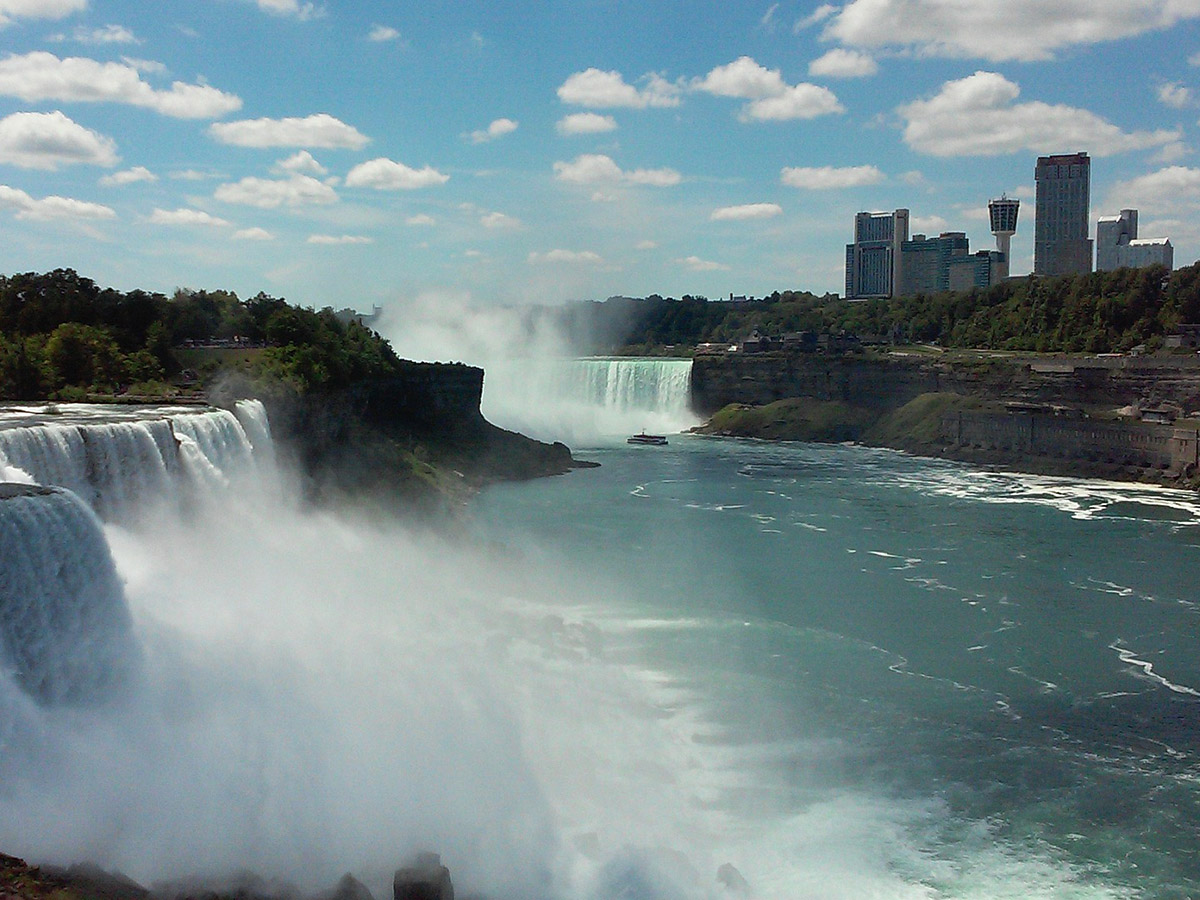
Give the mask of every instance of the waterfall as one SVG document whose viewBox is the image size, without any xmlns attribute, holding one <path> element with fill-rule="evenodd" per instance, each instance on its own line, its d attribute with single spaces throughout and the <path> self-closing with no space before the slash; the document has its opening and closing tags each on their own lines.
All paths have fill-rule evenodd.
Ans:
<svg viewBox="0 0 1200 900">
<path fill-rule="evenodd" d="M 254 472 L 256 454 L 273 463 L 269 429 L 262 405 L 257 401 L 240 401 L 235 414 L 221 409 L 155 408 L 132 413 L 113 407 L 113 421 L 97 421 L 96 407 L 62 406 L 52 415 L 30 416 L 0 430 L 0 480 L 58 486 L 73 492 L 105 520 L 120 520 L 140 514 L 149 503 L 186 502 L 197 495 L 228 485 L 231 477 Z"/>
<path fill-rule="evenodd" d="M 79 498 L 65 489 L 0 483 L 0 668 L 27 695 L 44 704 L 83 702 L 100 698 L 126 678 L 136 661 L 138 653 L 122 588 L 99 520 Z"/>
<path fill-rule="evenodd" d="M 494 423 L 546 440 L 562 440 L 574 446 L 611 442 L 638 431 L 671 433 L 683 430 L 699 422 L 690 409 L 691 360 L 671 358 L 589 358 L 528 360 L 491 364 L 485 371 L 483 413 Z"/>
</svg>

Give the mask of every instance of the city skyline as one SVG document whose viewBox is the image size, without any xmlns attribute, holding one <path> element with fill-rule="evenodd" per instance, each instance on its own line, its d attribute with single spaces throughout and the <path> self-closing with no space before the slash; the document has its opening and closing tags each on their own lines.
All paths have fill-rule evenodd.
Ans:
<svg viewBox="0 0 1200 900">
<path fill-rule="evenodd" d="M 623 295 L 762 295 L 786 288 L 841 293 L 849 222 L 859 210 L 909 208 L 913 233 L 964 231 L 975 248 L 990 247 L 987 200 L 1006 194 L 1032 207 L 1036 156 L 1085 150 L 1092 155 L 1091 230 L 1098 215 L 1139 208 L 1143 233 L 1170 236 L 1181 266 L 1200 256 L 1200 170 L 1194 148 L 1200 109 L 1200 11 L 1159 0 L 1094 3 L 1047 23 L 1037 4 L 979 2 L 967 13 L 925 0 L 855 0 L 839 5 L 809 3 L 621 5 L 598 0 L 517 10 L 472 1 L 405 11 L 383 2 L 308 3 L 301 0 L 202 0 L 148 4 L 124 0 L 0 0 L 0 272 L 69 268 L 117 289 L 226 288 L 248 297 L 261 290 L 306 305 L 369 308 L 426 295 L 480 303 L 551 302 Z M 1012 241 L 1012 275 L 1032 270 L 1034 218 L 1028 211 Z"/>
</svg>

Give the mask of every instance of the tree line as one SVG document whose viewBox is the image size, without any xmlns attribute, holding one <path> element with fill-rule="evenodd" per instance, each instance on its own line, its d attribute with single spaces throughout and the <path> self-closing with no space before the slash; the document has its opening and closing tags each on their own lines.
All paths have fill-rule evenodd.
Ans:
<svg viewBox="0 0 1200 900">
<path fill-rule="evenodd" d="M 688 348 L 704 342 L 734 342 L 756 331 L 770 336 L 792 332 L 851 333 L 892 342 L 935 343 L 943 347 L 1043 352 L 1124 352 L 1140 345 L 1156 350 L 1180 323 L 1200 323 L 1200 262 L 1171 272 L 1160 266 L 1048 278 L 1021 278 L 967 291 L 849 302 L 830 294 L 818 296 L 808 292 L 786 291 L 742 302 L 712 301 L 702 297 L 664 298 L 656 294 L 643 299 L 615 298 L 590 304 L 583 314 L 571 313 L 574 327 L 601 336 L 596 349 L 606 352 L 647 352 L 669 346 Z"/>
<path fill-rule="evenodd" d="M 263 293 L 244 301 L 231 292 L 179 289 L 171 296 L 138 290 L 123 292 L 103 287 L 67 268 L 50 272 L 0 276 L 0 397 L 8 399 L 80 399 L 91 393 L 112 393 L 131 388 L 153 393 L 182 369 L 178 348 L 186 343 L 239 339 L 239 343 L 260 348 L 246 364 L 254 373 L 283 379 L 302 391 L 339 387 L 361 378 L 395 373 L 402 364 L 386 341 L 356 321 L 342 322 L 330 307 L 320 310 L 298 307 Z"/>
</svg>

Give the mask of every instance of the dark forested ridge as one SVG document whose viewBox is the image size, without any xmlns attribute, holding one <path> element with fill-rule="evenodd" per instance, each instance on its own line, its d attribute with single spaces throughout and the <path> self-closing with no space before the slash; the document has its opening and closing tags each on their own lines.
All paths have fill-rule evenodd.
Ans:
<svg viewBox="0 0 1200 900">
<path fill-rule="evenodd" d="M 1019 278 L 984 289 L 849 303 L 834 295 L 817 296 L 806 292 L 786 291 L 738 303 L 688 296 L 678 300 L 654 295 L 645 299 L 615 298 L 592 304 L 588 312 L 594 334 L 613 336 L 607 349 L 643 353 L 666 346 L 688 347 L 707 342 L 734 342 L 756 330 L 765 335 L 807 331 L 822 333 L 848 332 L 889 341 L 935 343 L 944 347 L 1049 352 L 1122 352 L 1144 343 L 1152 351 L 1181 323 L 1200 323 L 1200 267 L 1200 262 L 1171 272 L 1160 266 L 1050 278 Z"/>
<path fill-rule="evenodd" d="M 0 399 L 81 399 L 92 394 L 129 393 L 152 396 L 168 396 L 173 392 L 168 382 L 190 365 L 199 365 L 182 347 L 217 342 L 243 350 L 226 361 L 250 373 L 277 377 L 300 391 L 341 387 L 365 377 L 395 375 L 403 365 L 386 341 L 357 322 L 341 322 L 332 309 L 314 311 L 262 293 L 243 301 L 231 292 L 179 289 L 172 296 L 135 290 L 126 293 L 103 287 L 67 268 L 43 274 L 31 273 L 0 277 Z"/>
</svg>

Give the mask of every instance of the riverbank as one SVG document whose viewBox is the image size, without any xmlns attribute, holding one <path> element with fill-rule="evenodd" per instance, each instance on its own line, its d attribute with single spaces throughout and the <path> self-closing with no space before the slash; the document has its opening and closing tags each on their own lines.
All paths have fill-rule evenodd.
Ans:
<svg viewBox="0 0 1200 900">
<path fill-rule="evenodd" d="M 792 386 L 809 394 L 759 403 L 732 402 L 713 413 L 697 433 L 781 440 L 828 442 L 849 441 L 1030 473 L 1132 481 L 1195 489 L 1200 485 L 1200 432 L 1194 419 L 1181 419 L 1170 423 L 1145 421 L 1130 415 L 1144 406 L 1191 403 L 1195 396 L 1167 387 L 1191 382 L 1192 374 L 1171 370 L 1171 377 L 1155 380 L 1150 391 L 1114 396 L 1091 371 L 1084 391 L 1075 377 L 1068 384 L 1071 390 L 1051 390 L 1030 371 L 1023 373 L 1014 366 L 988 367 L 986 374 L 943 369 L 931 373 L 908 363 L 853 361 L 817 361 L 805 367 L 807 384 L 793 382 Z M 748 395 L 780 389 L 780 385 L 741 381 L 741 391 Z M 959 390 L 931 390 L 913 394 L 914 385 L 936 387 L 939 383 Z M 1122 417 L 1113 403 L 1132 401 L 1121 408 Z M 1090 400 L 1086 407 L 1069 403 Z"/>
</svg>

